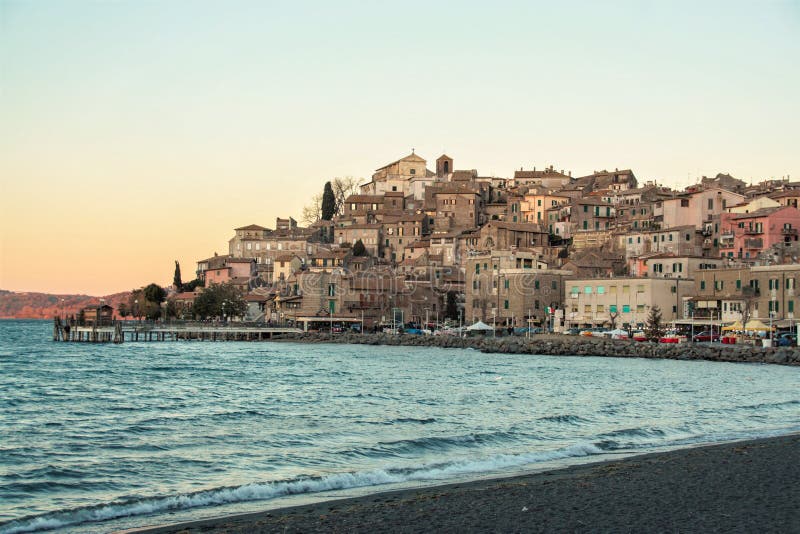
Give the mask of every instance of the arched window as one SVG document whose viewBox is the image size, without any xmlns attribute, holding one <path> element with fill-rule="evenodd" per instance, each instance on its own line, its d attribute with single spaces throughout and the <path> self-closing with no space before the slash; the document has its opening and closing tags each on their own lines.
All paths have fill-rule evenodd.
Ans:
<svg viewBox="0 0 800 534">
<path fill-rule="evenodd" d="M 449 161 L 445 161 L 443 165 L 444 174 L 445 173 L 449 173 Z"/>
</svg>

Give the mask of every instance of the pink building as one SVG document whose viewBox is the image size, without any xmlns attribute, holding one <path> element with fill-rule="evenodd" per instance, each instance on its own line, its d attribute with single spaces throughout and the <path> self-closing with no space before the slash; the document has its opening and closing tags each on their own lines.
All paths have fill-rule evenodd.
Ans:
<svg viewBox="0 0 800 534">
<path fill-rule="evenodd" d="M 205 270 L 205 286 L 207 287 L 211 284 L 217 284 L 226 283 L 239 280 L 248 280 L 253 274 L 255 270 L 255 260 L 251 258 L 229 258 L 224 259 L 224 264 L 217 268 Z"/>
<path fill-rule="evenodd" d="M 721 217 L 720 256 L 725 257 L 731 257 L 744 259 L 757 258 L 759 254 L 766 251 L 776 244 L 794 242 L 798 241 L 798 230 L 800 226 L 800 211 L 796 208 L 788 206 L 764 208 L 750 213 L 722 213 Z"/>
</svg>

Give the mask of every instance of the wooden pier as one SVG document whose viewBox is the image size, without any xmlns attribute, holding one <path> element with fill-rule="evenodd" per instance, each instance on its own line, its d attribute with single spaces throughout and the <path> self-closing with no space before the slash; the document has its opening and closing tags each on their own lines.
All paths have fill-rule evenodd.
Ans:
<svg viewBox="0 0 800 534">
<path fill-rule="evenodd" d="M 291 333 L 302 333 L 301 329 L 292 327 L 213 325 L 198 324 L 194 325 L 180 325 L 162 324 L 150 325 L 124 324 L 118 321 L 109 326 L 80 326 L 62 322 L 59 318 L 54 318 L 53 341 L 75 342 L 110 343 L 168 341 L 192 340 L 201 341 L 262 341 L 271 339 L 275 335 Z"/>
</svg>

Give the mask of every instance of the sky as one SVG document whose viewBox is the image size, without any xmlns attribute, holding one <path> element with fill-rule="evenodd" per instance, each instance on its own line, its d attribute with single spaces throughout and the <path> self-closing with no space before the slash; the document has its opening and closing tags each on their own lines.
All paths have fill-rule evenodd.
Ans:
<svg viewBox="0 0 800 534">
<path fill-rule="evenodd" d="M 415 151 L 431 163 L 445 151 L 458 169 L 476 169 L 483 175 L 512 177 L 514 169 L 553 166 L 580 176 L 602 169 L 631 168 L 639 179 L 681 187 L 723 171 L 748 181 L 800 175 L 800 0 L 744 2 L 590 1 L 403 2 L 135 1 L 0 1 L 0 289 L 102 295 L 155 283 L 170 284 L 175 260 L 180 261 L 184 280 L 192 278 L 196 260 L 226 251 L 234 228 L 253 223 L 274 227 L 276 217 L 299 216 L 303 205 L 334 176 L 368 178 L 376 168 Z"/>
</svg>

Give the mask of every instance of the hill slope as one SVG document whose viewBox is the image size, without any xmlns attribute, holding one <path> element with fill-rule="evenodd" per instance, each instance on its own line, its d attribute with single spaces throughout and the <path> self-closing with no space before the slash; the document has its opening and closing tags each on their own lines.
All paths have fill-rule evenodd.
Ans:
<svg viewBox="0 0 800 534">
<path fill-rule="evenodd" d="M 96 305 L 100 303 L 100 299 L 104 299 L 106 303 L 116 309 L 120 302 L 127 301 L 131 292 L 125 292 L 99 297 L 84 295 L 64 295 L 29 292 L 15 292 L 0 290 L 0 319 L 50 319 L 57 315 L 76 315 L 81 308 L 91 305 Z"/>
</svg>

